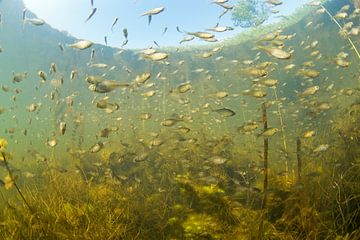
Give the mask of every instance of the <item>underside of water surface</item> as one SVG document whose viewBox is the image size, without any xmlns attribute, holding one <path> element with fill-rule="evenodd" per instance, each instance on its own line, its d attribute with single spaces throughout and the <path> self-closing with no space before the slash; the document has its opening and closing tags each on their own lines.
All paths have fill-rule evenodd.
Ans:
<svg viewBox="0 0 360 240">
<path fill-rule="evenodd" d="M 0 5 L 3 20 L 0 30 L 0 153 L 0 239 L 251 239 L 336 239 L 341 240 L 360 239 L 360 54 L 360 10 L 358 1 L 335 0 L 304 7 L 277 24 L 252 29 L 224 42 L 180 48 L 174 47 L 142 50 L 118 49 L 96 44 L 84 50 L 70 48 L 76 39 L 47 25 L 39 26 L 24 24 L 21 16 L 24 6 L 20 0 L 1 0 Z"/>
</svg>

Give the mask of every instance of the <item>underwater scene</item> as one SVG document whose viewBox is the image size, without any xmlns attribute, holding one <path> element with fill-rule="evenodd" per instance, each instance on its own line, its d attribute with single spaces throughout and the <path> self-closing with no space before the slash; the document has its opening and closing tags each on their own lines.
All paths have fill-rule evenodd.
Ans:
<svg viewBox="0 0 360 240">
<path fill-rule="evenodd" d="M 0 0 L 0 239 L 90 239 L 188 240 L 205 239 L 259 240 L 268 239 L 281 240 L 320 239 L 357 240 L 360 236 L 360 0 L 341 0 L 305 1 L 290 14 L 282 15 L 278 8 L 296 2 L 287 0 L 210 0 L 193 3 L 214 9 L 217 13 L 203 29 L 184 29 L 179 18 L 177 27 L 157 29 L 158 40 L 140 34 L 136 39 L 149 47 L 131 45 L 135 38 L 130 26 L 124 26 L 121 17 L 114 17 L 103 27 L 119 37 L 117 44 L 109 44 L 112 36 L 104 37 L 103 43 L 77 37 L 53 27 L 29 9 L 22 0 Z M 169 10 L 170 1 L 159 1 L 135 16 L 148 29 L 154 30 Z M 79 22 L 91 27 L 102 10 L 96 1 L 80 1 L 88 16 Z M 159 44 L 168 34 L 176 34 L 176 44 Z M 188 22 L 202 21 L 201 9 L 196 9 L 198 17 Z M 139 6 L 146 1 L 123 0 Z"/>
</svg>

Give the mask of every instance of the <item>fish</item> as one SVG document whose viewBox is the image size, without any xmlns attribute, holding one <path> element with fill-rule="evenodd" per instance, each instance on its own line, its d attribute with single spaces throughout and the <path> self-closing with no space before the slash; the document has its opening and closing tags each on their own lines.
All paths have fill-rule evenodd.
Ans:
<svg viewBox="0 0 360 240">
<path fill-rule="evenodd" d="M 254 83 L 262 85 L 268 87 L 273 87 L 277 85 L 278 84 L 278 80 L 274 79 L 257 79 L 252 81 L 254 82 Z"/>
<path fill-rule="evenodd" d="M 231 117 L 235 115 L 236 113 L 232 110 L 228 108 L 222 108 L 213 110 L 212 111 L 217 113 L 223 117 Z"/>
<path fill-rule="evenodd" d="M 166 53 L 155 52 L 155 53 L 148 55 L 144 55 L 144 58 L 147 59 L 154 61 L 160 61 L 164 60 L 168 58 L 168 54 Z"/>
<path fill-rule="evenodd" d="M 150 97 L 155 96 L 156 92 L 155 90 L 151 90 L 147 92 L 141 94 L 142 96 L 148 98 L 146 97 Z"/>
<path fill-rule="evenodd" d="M 322 144 L 320 145 L 313 150 L 313 153 L 318 153 L 326 151 L 330 146 L 329 144 Z"/>
<path fill-rule="evenodd" d="M 30 104 L 27 108 L 27 111 L 32 112 L 34 112 L 38 109 L 39 105 L 35 103 Z"/>
<path fill-rule="evenodd" d="M 125 88 L 131 86 L 127 83 L 122 83 L 112 80 L 104 80 L 97 83 L 89 85 L 89 90 L 99 93 L 107 93 L 113 91 L 118 88 Z"/>
<path fill-rule="evenodd" d="M 45 72 L 44 71 L 40 71 L 39 70 L 38 75 L 43 81 L 47 81 L 47 76 Z"/>
<path fill-rule="evenodd" d="M 81 40 L 79 41 L 78 41 L 72 44 L 68 44 L 68 47 L 75 48 L 75 49 L 84 50 L 92 46 L 93 44 L 94 43 L 88 40 Z"/>
<path fill-rule="evenodd" d="M 58 71 L 56 70 L 57 68 L 55 63 L 51 63 L 50 69 L 50 73 L 55 73 Z"/>
<path fill-rule="evenodd" d="M 182 44 L 182 43 L 191 41 L 196 37 L 189 35 L 187 36 L 185 36 L 182 40 L 181 39 L 179 43 Z"/>
<path fill-rule="evenodd" d="M 106 47 L 108 45 L 107 36 L 104 36 L 104 40 Z"/>
<path fill-rule="evenodd" d="M 210 3 L 215 4 L 223 4 L 228 2 L 228 0 L 212 0 L 212 2 Z"/>
<path fill-rule="evenodd" d="M 267 92 L 263 90 L 259 89 L 253 89 L 251 90 L 247 89 L 249 90 L 245 90 L 241 93 L 243 93 L 243 95 L 250 96 L 252 96 L 256 98 L 262 98 L 266 96 L 267 96 Z"/>
<path fill-rule="evenodd" d="M 283 4 L 284 3 L 279 0 L 266 0 L 266 3 L 276 6 Z"/>
<path fill-rule="evenodd" d="M 93 63 L 89 65 L 90 67 L 97 68 L 102 68 L 100 69 L 108 68 L 108 65 L 104 63 Z"/>
<path fill-rule="evenodd" d="M 45 20 L 38 18 L 26 18 L 24 22 L 29 23 L 36 26 L 41 26 L 45 24 Z"/>
<path fill-rule="evenodd" d="M 173 126 L 180 121 L 184 121 L 182 119 L 174 118 L 168 118 L 170 119 L 166 119 L 161 122 L 160 125 L 167 127 L 171 127 Z"/>
<path fill-rule="evenodd" d="M 85 23 L 89 21 L 93 16 L 96 12 L 97 10 L 97 8 L 92 8 L 88 16 L 85 20 Z"/>
<path fill-rule="evenodd" d="M 75 79 L 78 73 L 77 70 L 72 70 L 70 74 L 70 79 L 73 80 Z"/>
<path fill-rule="evenodd" d="M 26 14 L 27 10 L 28 9 L 24 8 L 22 14 L 22 19 L 24 22 L 26 18 Z"/>
<path fill-rule="evenodd" d="M 139 119 L 144 121 L 147 120 L 151 119 L 152 115 L 151 113 L 142 113 L 141 115 L 140 113 Z"/>
<path fill-rule="evenodd" d="M 145 12 L 142 14 L 140 15 L 143 16 L 148 16 L 148 25 L 150 25 L 152 18 L 153 15 L 156 15 L 164 11 L 165 9 L 165 7 L 158 7 L 160 8 L 155 8 Z"/>
<path fill-rule="evenodd" d="M 59 127 L 59 131 L 61 135 L 64 135 L 66 130 L 67 124 L 66 123 L 62 121 L 61 123 L 60 121 Z"/>
<path fill-rule="evenodd" d="M 219 156 L 212 156 L 214 157 L 210 157 L 210 158 L 206 160 L 214 164 L 215 165 L 221 165 L 227 162 L 229 159 Z"/>
<path fill-rule="evenodd" d="M 264 51 L 269 55 L 274 57 L 278 59 L 284 60 L 292 58 L 291 57 L 291 53 L 285 51 L 281 49 L 274 47 L 267 47 L 258 45 L 257 48 Z"/>
<path fill-rule="evenodd" d="M 102 150 L 104 146 L 104 143 L 100 142 L 95 143 L 93 146 L 90 147 L 89 152 L 92 153 L 96 153 Z"/>
<path fill-rule="evenodd" d="M 310 87 L 304 90 L 301 95 L 304 97 L 306 96 L 313 95 L 317 92 L 319 91 L 320 87 L 318 86 L 313 86 L 311 87 Z"/>
<path fill-rule="evenodd" d="M 19 73 L 15 73 L 13 72 L 12 82 L 14 83 L 18 83 L 21 82 L 27 78 L 28 74 L 27 72 Z"/>
<path fill-rule="evenodd" d="M 219 32 L 223 32 L 230 31 L 234 30 L 234 28 L 226 26 L 215 26 L 217 27 L 207 29 L 208 31 Z"/>
<path fill-rule="evenodd" d="M 162 34 L 164 35 L 167 31 L 168 29 L 169 28 L 165 27 Z"/>
<path fill-rule="evenodd" d="M 147 72 L 144 73 L 140 75 L 137 75 L 134 81 L 134 85 L 135 84 L 138 86 L 147 82 L 151 77 L 151 73 Z"/>
<path fill-rule="evenodd" d="M 310 131 L 305 131 L 302 136 L 304 138 L 310 138 L 314 136 L 315 136 L 315 131 L 313 130 L 308 130 Z"/>
<path fill-rule="evenodd" d="M 107 101 L 107 98 L 103 98 L 96 102 L 96 107 L 100 109 L 104 109 L 106 112 L 107 113 L 112 113 L 118 110 L 121 107 L 116 103 L 112 103 Z"/>
<path fill-rule="evenodd" d="M 249 134 L 255 131 L 259 126 L 260 125 L 256 122 L 249 122 L 237 128 L 238 131 L 243 134 Z"/>
<path fill-rule="evenodd" d="M 58 46 L 61 51 L 64 51 L 64 48 L 62 44 L 60 43 L 58 43 Z"/>
<path fill-rule="evenodd" d="M 117 18 L 119 17 L 115 17 L 112 23 L 111 27 L 111 31 L 113 31 L 114 26 L 115 26 L 119 19 Z"/>
<path fill-rule="evenodd" d="M 123 31 L 123 35 L 126 40 L 128 37 L 128 32 L 127 28 L 124 28 Z"/>
<path fill-rule="evenodd" d="M 301 75 L 307 78 L 316 78 L 320 76 L 320 72 L 315 70 L 309 69 L 301 69 L 296 72 L 298 73 L 296 74 Z"/>
<path fill-rule="evenodd" d="M 267 138 L 274 136 L 278 131 L 279 133 L 279 129 L 275 128 L 268 128 L 266 129 L 261 133 L 259 134 L 258 135 L 259 138 L 261 136 Z"/>
<path fill-rule="evenodd" d="M 206 32 L 187 32 L 188 35 L 190 35 L 203 39 L 210 39 L 214 38 L 214 34 Z"/>
<path fill-rule="evenodd" d="M 49 140 L 45 143 L 50 147 L 55 147 L 58 143 L 56 139 L 51 139 L 53 140 Z"/>
<path fill-rule="evenodd" d="M 185 82 L 180 84 L 174 89 L 170 91 L 172 92 L 170 93 L 185 93 L 192 89 L 192 86 L 190 82 Z"/>
</svg>

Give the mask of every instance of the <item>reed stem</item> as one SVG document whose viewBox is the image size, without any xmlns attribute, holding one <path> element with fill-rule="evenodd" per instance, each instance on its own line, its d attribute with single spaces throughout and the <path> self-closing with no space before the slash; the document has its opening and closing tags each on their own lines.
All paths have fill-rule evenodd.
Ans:
<svg viewBox="0 0 360 240">
<path fill-rule="evenodd" d="M 340 29 L 341 30 L 343 30 L 343 28 L 340 24 L 332 15 L 322 4 L 321 6 L 322 8 L 336 24 Z M 351 39 L 348 37 L 346 37 L 352 47 L 357 55 L 357 56 L 360 60 L 360 54 L 358 50 Z"/>
<path fill-rule="evenodd" d="M 285 154 L 287 154 L 287 147 L 285 134 L 285 130 L 284 123 L 281 111 L 280 103 L 276 89 L 276 87 L 273 87 L 273 88 L 275 99 L 277 103 L 277 109 L 281 126 L 281 130 L 283 145 Z M 285 170 L 288 174 L 288 159 L 286 156 L 285 166 Z"/>
<path fill-rule="evenodd" d="M 261 222 L 260 220 L 258 239 L 263 239 L 263 237 L 264 217 L 266 216 L 265 212 L 267 199 L 268 179 L 268 169 L 269 171 L 268 164 L 268 147 L 269 141 L 268 143 L 268 138 L 265 137 L 264 140 L 264 178 L 263 189 L 264 193 L 261 207 L 262 211 Z M 267 128 L 268 129 L 267 115 L 266 106 L 264 102 L 262 105 L 262 117 L 264 132 Z"/>
<path fill-rule="evenodd" d="M 8 172 L 10 178 L 18 193 L 25 204 L 30 212 L 33 214 L 33 210 L 31 208 L 29 204 L 26 200 L 20 189 L 15 181 L 15 179 L 13 177 L 12 171 L 10 169 L 7 161 L 4 152 L 1 152 L 3 159 L 5 167 Z"/>
<path fill-rule="evenodd" d="M 297 140 L 297 161 L 298 169 L 297 167 L 298 182 L 300 182 L 301 178 L 302 163 L 301 152 L 301 140 L 299 137 Z"/>
</svg>

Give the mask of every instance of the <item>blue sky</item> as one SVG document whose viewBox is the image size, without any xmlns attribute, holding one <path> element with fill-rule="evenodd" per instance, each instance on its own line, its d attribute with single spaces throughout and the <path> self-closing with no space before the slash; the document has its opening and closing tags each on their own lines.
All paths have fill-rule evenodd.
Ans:
<svg viewBox="0 0 360 240">
<path fill-rule="evenodd" d="M 176 46 L 183 37 L 183 34 L 176 32 L 176 26 L 183 30 L 190 31 L 202 31 L 215 25 L 218 21 L 218 17 L 224 9 L 214 4 L 210 4 L 211 0 L 94 0 L 94 7 L 98 8 L 94 16 L 86 23 L 84 22 L 91 9 L 91 0 L 24 0 L 26 7 L 35 13 L 56 29 L 63 30 L 80 39 L 87 39 L 95 42 L 104 44 L 104 36 L 107 36 L 108 42 L 110 46 L 120 47 L 124 40 L 122 32 L 122 28 L 127 28 L 129 33 L 129 42 L 126 48 L 145 48 L 151 45 L 155 41 L 161 46 Z M 282 5 L 275 8 L 281 11 L 278 15 L 286 15 L 310 0 L 284 0 Z M 140 17 L 141 13 L 153 8 L 162 7 L 166 7 L 165 11 L 154 17 L 149 27 L 147 17 Z M 216 36 L 219 40 L 232 36 L 242 31 L 242 29 L 236 26 L 235 31 L 223 33 L 217 33 Z M 231 13 L 227 13 L 220 21 L 221 26 L 234 26 L 231 17 Z M 120 18 L 112 33 L 111 26 L 112 22 L 115 17 Z M 165 27 L 169 28 L 164 36 L 162 33 Z M 230 0 L 229 3 L 233 4 L 236 0 Z"/>
</svg>

